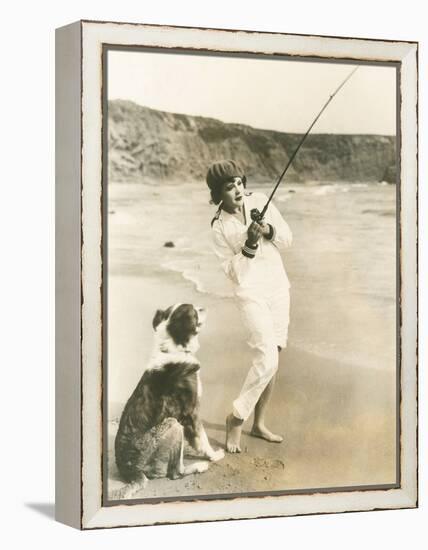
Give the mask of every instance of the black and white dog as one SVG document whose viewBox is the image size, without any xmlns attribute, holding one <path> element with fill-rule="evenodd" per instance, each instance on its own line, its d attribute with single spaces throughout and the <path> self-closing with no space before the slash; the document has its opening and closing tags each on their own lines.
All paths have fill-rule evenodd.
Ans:
<svg viewBox="0 0 428 550">
<path fill-rule="evenodd" d="M 188 304 L 179 304 L 170 307 L 164 311 L 158 310 L 153 320 L 155 335 L 154 349 L 148 366 L 123 411 L 115 441 L 115 458 L 120 475 L 127 484 L 123 489 L 116 493 L 114 498 L 128 498 L 144 487 L 148 479 L 164 477 L 176 479 L 185 475 L 204 472 L 209 468 L 209 462 L 201 460 L 185 466 L 183 460 L 185 440 L 191 445 L 198 455 L 211 461 L 217 461 L 225 457 L 222 449 L 214 451 L 210 444 L 199 415 L 199 404 L 202 391 L 199 371 L 200 365 L 194 354 L 199 348 L 198 333 L 205 320 L 205 311 Z"/>
</svg>

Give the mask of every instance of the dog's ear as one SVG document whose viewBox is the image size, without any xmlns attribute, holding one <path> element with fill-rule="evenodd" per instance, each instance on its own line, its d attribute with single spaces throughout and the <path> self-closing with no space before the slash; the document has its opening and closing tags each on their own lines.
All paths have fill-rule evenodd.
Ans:
<svg viewBox="0 0 428 550">
<path fill-rule="evenodd" d="M 164 317 L 164 311 L 158 309 L 156 312 L 152 322 L 154 330 L 156 330 L 157 326 L 160 324 Z"/>
</svg>

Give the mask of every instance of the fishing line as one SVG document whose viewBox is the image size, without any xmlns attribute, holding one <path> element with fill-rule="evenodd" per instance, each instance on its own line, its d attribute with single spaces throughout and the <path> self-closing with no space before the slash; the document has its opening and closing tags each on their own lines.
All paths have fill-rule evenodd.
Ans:
<svg viewBox="0 0 428 550">
<path fill-rule="evenodd" d="M 271 201 L 284 176 L 307 137 L 311 130 L 334 97 L 359 68 L 357 65 L 330 96 L 317 115 L 300 141 L 297 147 L 289 159 L 272 192 L 267 202 L 260 213 L 257 209 L 252 209 L 250 214 L 253 221 L 260 222 L 264 217 Z"/>
</svg>

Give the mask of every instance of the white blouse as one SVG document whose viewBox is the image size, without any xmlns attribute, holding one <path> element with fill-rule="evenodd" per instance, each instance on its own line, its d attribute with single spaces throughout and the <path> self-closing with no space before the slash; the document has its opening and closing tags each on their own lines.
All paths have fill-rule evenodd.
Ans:
<svg viewBox="0 0 428 550">
<path fill-rule="evenodd" d="M 245 224 L 235 216 L 220 208 L 215 217 L 212 225 L 214 252 L 220 260 L 224 271 L 234 284 L 235 295 L 244 297 L 251 295 L 275 291 L 275 288 L 289 288 L 289 282 L 279 251 L 290 246 L 292 241 L 292 234 L 289 227 L 273 203 L 271 201 L 263 221 L 272 225 L 274 232 L 273 238 L 269 240 L 262 236 L 258 242 L 258 247 L 253 258 L 245 256 L 242 252 L 247 236 L 247 230 L 252 221 L 250 215 L 251 209 L 256 208 L 261 212 L 268 199 L 263 193 L 251 193 L 244 196 Z"/>
</svg>

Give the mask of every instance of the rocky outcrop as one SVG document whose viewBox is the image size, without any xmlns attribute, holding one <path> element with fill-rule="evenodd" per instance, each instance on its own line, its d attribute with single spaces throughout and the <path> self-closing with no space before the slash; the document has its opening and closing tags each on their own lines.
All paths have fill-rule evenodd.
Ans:
<svg viewBox="0 0 428 550">
<path fill-rule="evenodd" d="M 281 173 L 301 138 L 301 134 L 289 133 L 257 129 L 242 124 L 227 124 L 215 119 L 162 112 L 138 105 L 129 101 L 115 100 L 109 102 L 108 115 L 108 157 L 109 181 L 122 182 L 155 182 L 165 180 L 172 182 L 203 180 L 209 165 L 215 160 L 229 158 L 238 160 L 253 181 L 272 183 Z M 294 160 L 286 176 L 287 180 L 295 182 L 316 181 L 385 181 L 396 183 L 396 142 L 394 136 L 361 135 L 312 134 L 307 139 Z"/>
</svg>

